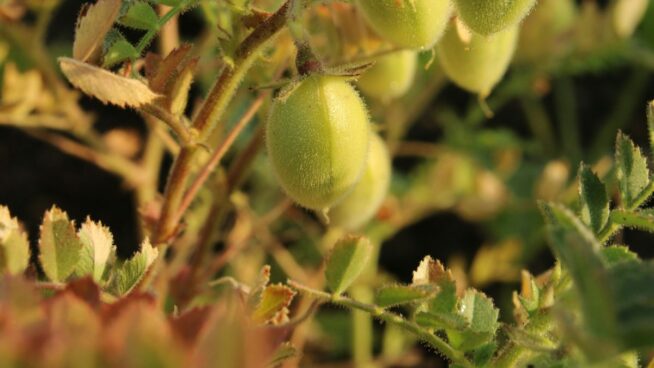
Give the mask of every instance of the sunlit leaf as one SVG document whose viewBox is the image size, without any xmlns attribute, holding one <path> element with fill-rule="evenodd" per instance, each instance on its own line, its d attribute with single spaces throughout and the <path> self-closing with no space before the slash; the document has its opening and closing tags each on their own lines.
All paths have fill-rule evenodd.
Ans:
<svg viewBox="0 0 654 368">
<path fill-rule="evenodd" d="M 19 274 L 24 272 L 28 266 L 30 257 L 30 249 L 27 235 L 21 227 L 16 218 L 12 217 L 8 208 L 4 206 L 0 206 L 0 272 L 7 272 L 11 274 Z"/>
<path fill-rule="evenodd" d="M 637 147 L 629 137 L 620 132 L 617 137 L 616 144 L 616 154 L 615 158 L 621 197 L 623 202 L 623 207 L 629 208 L 634 205 L 634 201 L 648 184 L 650 175 L 646 160 L 639 147 Z"/>
<path fill-rule="evenodd" d="M 63 73 L 74 86 L 80 89 L 85 93 L 98 99 L 106 104 L 108 103 L 123 107 L 139 107 L 151 103 L 159 96 L 152 91 L 143 83 L 135 79 L 123 77 L 100 68 L 65 57 L 58 58 Z"/>
<path fill-rule="evenodd" d="M 119 13 L 122 2 L 119 0 L 98 0 L 98 2 L 92 5 L 84 7 L 81 12 L 77 24 L 75 34 L 75 39 L 73 45 L 73 58 L 82 62 L 95 63 L 100 59 L 102 46 L 104 38 L 111 28 Z"/>
<path fill-rule="evenodd" d="M 113 236 L 108 228 L 99 223 L 94 222 L 87 218 L 86 222 L 82 224 L 78 233 L 78 237 L 83 244 L 83 248 L 80 256 L 80 260 L 77 266 L 77 272 L 80 276 L 85 275 L 91 275 L 94 280 L 99 283 L 102 279 L 108 264 L 114 259 L 116 250 L 113 240 Z"/>
<path fill-rule="evenodd" d="M 158 256 L 158 249 L 153 248 L 149 240 L 145 239 L 141 245 L 141 249 L 130 259 L 124 262 L 116 271 L 112 288 L 114 293 L 118 295 L 124 295 L 130 292 L 141 280 L 148 270 L 151 265 Z"/>
<path fill-rule="evenodd" d="M 39 248 L 40 252 L 39 258 L 42 267 L 47 277 L 51 280 L 57 282 L 64 282 L 74 271 L 80 258 L 83 245 L 76 233 L 74 223 L 70 221 L 67 214 L 58 208 L 54 206 L 46 212 L 40 230 Z"/>
<path fill-rule="evenodd" d="M 336 243 L 329 258 L 325 272 L 328 287 L 332 291 L 337 294 L 344 292 L 356 279 L 363 271 L 372 251 L 372 246 L 367 239 L 360 237 L 347 237 Z"/>
</svg>

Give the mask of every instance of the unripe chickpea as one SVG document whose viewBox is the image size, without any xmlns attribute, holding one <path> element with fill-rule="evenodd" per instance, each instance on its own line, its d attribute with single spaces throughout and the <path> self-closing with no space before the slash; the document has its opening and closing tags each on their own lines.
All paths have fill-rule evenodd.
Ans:
<svg viewBox="0 0 654 368">
<path fill-rule="evenodd" d="M 411 50 L 405 50 L 388 54 L 380 57 L 373 66 L 360 77 L 357 83 L 359 87 L 366 95 L 385 101 L 399 97 L 405 94 L 411 86 L 415 77 L 417 58 L 416 52 Z"/>
<path fill-rule="evenodd" d="M 449 0 L 357 0 L 356 3 L 370 26 L 382 37 L 400 47 L 420 49 L 429 49 L 440 39 L 449 19 L 452 8 Z"/>
<path fill-rule="evenodd" d="M 354 230 L 359 228 L 370 220 L 376 213 L 383 201 L 388 191 L 391 175 L 391 159 L 384 142 L 377 134 L 373 133 L 371 136 L 368 158 L 362 177 L 351 193 L 350 193 L 330 211 L 330 223 L 335 226 L 348 230 Z"/>
<path fill-rule="evenodd" d="M 266 129 L 266 144 L 272 167 L 282 187 L 290 197 L 303 207 L 321 211 L 326 211 L 352 189 L 360 178 L 367 158 L 370 132 L 368 113 L 363 101 L 353 87 L 341 77 L 314 75 L 303 80 L 285 96 L 274 101 Z"/>
<path fill-rule="evenodd" d="M 536 0 L 454 0 L 457 12 L 464 23 L 474 32 L 484 35 L 489 35 L 509 28 L 515 26 L 526 16 L 536 3 Z"/>
<path fill-rule="evenodd" d="M 517 41 L 518 27 L 512 27 L 506 30 L 487 37 L 470 32 L 464 26 L 457 22 L 452 22 L 438 46 L 439 59 L 446 74 L 454 83 L 471 92 L 479 94 L 483 98 L 490 94 L 491 90 L 501 79 L 507 70 L 513 55 Z"/>
</svg>

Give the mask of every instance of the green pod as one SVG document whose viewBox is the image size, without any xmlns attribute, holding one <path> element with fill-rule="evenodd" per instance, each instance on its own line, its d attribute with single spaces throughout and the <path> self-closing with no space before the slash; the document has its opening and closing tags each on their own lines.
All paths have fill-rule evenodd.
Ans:
<svg viewBox="0 0 654 368">
<path fill-rule="evenodd" d="M 385 55 L 376 60 L 376 63 L 359 78 L 358 83 L 359 88 L 367 95 L 384 101 L 393 99 L 402 96 L 408 91 L 412 84 L 415 76 L 417 60 L 417 55 L 415 51 L 409 50 L 404 50 Z"/>
<path fill-rule="evenodd" d="M 518 37 L 518 27 L 513 27 L 487 37 L 468 32 L 463 26 L 457 26 L 457 22 L 452 22 L 438 46 L 439 59 L 446 74 L 454 83 L 471 92 L 476 93 L 483 98 L 489 95 L 494 86 L 499 82 L 507 70 L 513 55 Z"/>
<path fill-rule="evenodd" d="M 321 211 L 326 211 L 349 192 L 360 179 L 367 156 L 370 131 L 368 113 L 364 103 L 354 88 L 341 77 L 313 75 L 303 80 L 282 98 L 275 99 L 266 128 L 266 144 L 272 167 L 282 187 L 290 197 L 303 207 Z"/>
<path fill-rule="evenodd" d="M 356 3 L 370 26 L 382 37 L 398 46 L 406 48 L 425 49 L 431 48 L 440 39 L 450 17 L 452 8 L 449 0 L 357 0 Z"/>
<path fill-rule="evenodd" d="M 464 23 L 474 32 L 483 35 L 489 35 L 506 29 L 515 26 L 526 16 L 536 3 L 536 0 L 454 0 L 457 12 Z"/>
<path fill-rule="evenodd" d="M 376 213 L 383 201 L 388 191 L 391 175 L 391 161 L 390 156 L 383 140 L 376 134 L 371 134 L 370 147 L 367 163 L 362 177 L 351 193 L 350 193 L 330 211 L 330 224 L 347 230 L 354 230 L 359 228 L 370 220 Z"/>
</svg>

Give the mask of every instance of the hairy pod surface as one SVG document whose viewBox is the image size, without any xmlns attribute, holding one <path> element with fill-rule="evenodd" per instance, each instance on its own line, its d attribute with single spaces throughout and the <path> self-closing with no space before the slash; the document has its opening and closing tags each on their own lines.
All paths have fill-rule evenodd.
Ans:
<svg viewBox="0 0 654 368">
<path fill-rule="evenodd" d="M 357 0 L 357 5 L 362 12 L 369 25 L 382 37 L 398 46 L 407 48 L 426 49 L 430 48 L 440 39 L 449 19 L 452 9 L 450 0 Z"/>
<path fill-rule="evenodd" d="M 529 12 L 535 4 L 537 0 L 454 0 L 457 11 L 463 22 L 474 32 L 484 35 L 489 35 L 517 25 Z"/>
<path fill-rule="evenodd" d="M 276 99 L 272 106 L 266 129 L 266 143 L 272 166 L 281 185 L 288 195 L 303 207 L 316 210 L 327 210 L 351 190 L 360 178 L 367 158 L 370 132 L 368 113 L 364 103 L 353 87 L 341 77 L 313 75 L 303 80 L 285 97 Z"/>
<path fill-rule="evenodd" d="M 367 95 L 382 100 L 388 100 L 402 96 L 408 91 L 412 84 L 415 76 L 417 60 L 417 52 L 410 50 L 404 50 L 382 56 L 378 59 L 375 64 L 360 77 L 357 83 L 360 89 Z"/>
<path fill-rule="evenodd" d="M 361 227 L 371 219 L 379 208 L 383 201 L 388 191 L 391 177 L 391 159 L 385 144 L 383 140 L 375 133 L 372 133 L 370 141 L 370 147 L 367 162 L 361 179 L 351 193 L 350 193 L 330 211 L 330 219 L 332 225 L 348 230 L 354 230 Z"/>
<path fill-rule="evenodd" d="M 514 53 L 518 35 L 518 27 L 515 26 L 487 37 L 470 32 L 457 22 L 452 22 L 438 46 L 439 59 L 446 74 L 454 83 L 467 90 L 478 94 L 482 97 L 486 97 L 505 74 Z"/>
</svg>

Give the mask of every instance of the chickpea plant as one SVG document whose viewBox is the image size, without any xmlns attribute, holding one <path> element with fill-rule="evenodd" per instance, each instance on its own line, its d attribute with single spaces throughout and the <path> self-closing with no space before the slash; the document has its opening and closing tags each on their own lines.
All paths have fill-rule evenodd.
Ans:
<svg viewBox="0 0 654 368">
<path fill-rule="evenodd" d="M 619 131 L 609 158 L 604 147 L 622 124 L 611 119 L 593 144 L 604 158 L 581 155 L 570 76 L 612 67 L 606 59 L 640 60 L 650 68 L 654 51 L 630 40 L 648 9 L 648 0 L 616 1 L 600 11 L 591 0 L 579 5 L 567 0 L 368 0 L 337 1 L 289 0 L 99 0 L 84 4 L 77 20 L 71 56 L 57 56 L 60 75 L 50 65 L 43 28 L 57 3 L 0 5 L 0 63 L 3 67 L 0 124 L 11 125 L 118 176 L 133 190 L 140 217 L 142 242 L 132 256 L 121 260 L 110 228 L 89 217 L 79 226 L 57 205 L 45 211 L 38 234 L 30 234 L 5 205 L 0 208 L 0 366 L 177 366 L 266 367 L 319 366 L 321 360 L 338 359 L 339 332 L 324 341 L 316 330 L 331 305 L 346 308 L 351 343 L 344 353 L 358 366 L 422 366 L 442 357 L 450 367 L 640 367 L 654 362 L 654 265 L 621 242 L 624 228 L 654 233 L 652 156 Z M 502 245 L 480 248 L 468 273 L 459 261 L 425 255 L 404 284 L 378 267 L 382 245 L 403 229 L 438 211 L 451 211 L 490 230 Z M 146 141 L 131 154 L 122 138 L 114 145 L 94 127 L 94 118 L 78 102 L 80 92 L 103 103 L 137 112 L 146 124 Z M 444 131 L 443 145 L 409 143 L 408 129 L 448 81 L 474 95 L 474 102 L 464 116 L 445 104 L 434 113 Z M 519 100 L 535 139 L 530 144 L 510 132 L 484 127 L 483 121 L 512 100 Z M 536 198 L 507 183 L 535 167 L 519 160 L 522 155 L 550 160 L 540 166 Z M 547 243 L 556 260 L 537 276 L 526 270 L 528 242 Z M 541 99 L 550 82 L 553 78 L 562 139 L 559 146 Z M 179 24 L 188 14 L 202 20 L 204 32 L 194 43 L 179 42 Z M 509 300 L 494 300 L 481 290 L 487 281 L 520 282 Z M 393 172 L 393 158 L 416 153 L 425 160 L 409 173 Z M 637 73 L 615 111 L 627 109 L 645 87 Z M 654 101 L 647 105 L 650 151 L 654 151 Z M 6 47 L 23 50 L 29 62 L 20 69 Z M 160 194 L 158 179 L 166 154 L 173 159 Z M 372 320 L 384 322 L 383 343 L 376 343 Z M 579 164 L 576 179 L 567 177 L 567 163 L 576 166 L 582 156 L 591 161 Z M 28 11 L 36 17 L 34 29 L 23 18 Z M 571 162 L 557 162 L 559 147 Z M 428 348 L 420 353 L 416 341 Z"/>
</svg>

